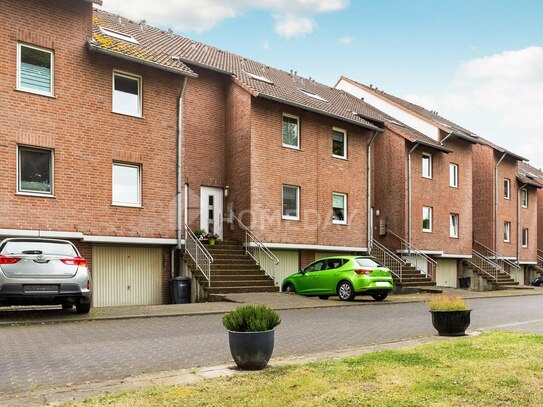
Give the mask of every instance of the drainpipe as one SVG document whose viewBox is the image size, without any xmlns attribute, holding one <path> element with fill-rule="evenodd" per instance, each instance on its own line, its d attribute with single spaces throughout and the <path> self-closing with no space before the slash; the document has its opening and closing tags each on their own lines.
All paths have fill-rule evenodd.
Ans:
<svg viewBox="0 0 543 407">
<path fill-rule="evenodd" d="M 498 168 L 501 163 L 506 156 L 508 152 L 505 152 L 497 163 L 495 167 L 495 225 L 495 245 L 494 250 L 497 254 L 498 252 L 499 235 L 498 222 L 498 206 L 499 186 L 498 178 L 499 176 L 499 170 Z"/>
<path fill-rule="evenodd" d="M 522 236 L 521 235 L 521 227 L 520 223 L 521 207 L 521 191 L 529 184 L 525 184 L 521 186 L 518 190 L 517 195 L 517 264 L 520 264 L 520 249 Z"/>
<path fill-rule="evenodd" d="M 371 146 L 379 132 L 375 131 L 372 136 L 367 145 L 367 239 L 368 253 L 371 253 L 372 245 L 372 224 L 373 219 L 371 219 L 372 214 L 371 211 L 371 175 Z"/>
<path fill-rule="evenodd" d="M 184 77 L 178 101 L 178 109 L 177 148 L 177 175 L 176 208 L 177 234 L 177 246 L 171 250 L 171 276 L 174 277 L 175 273 L 175 259 L 174 254 L 176 250 L 181 251 L 182 245 L 182 221 L 181 217 L 182 199 L 182 190 L 181 186 L 182 178 L 182 157 L 183 135 L 183 97 L 187 82 L 187 77 Z"/>
<path fill-rule="evenodd" d="M 408 240 L 409 246 L 408 250 L 410 255 L 410 248 L 412 245 L 412 171 L 411 167 L 412 161 L 412 154 L 418 147 L 420 143 L 416 143 L 413 147 L 408 154 Z"/>
</svg>

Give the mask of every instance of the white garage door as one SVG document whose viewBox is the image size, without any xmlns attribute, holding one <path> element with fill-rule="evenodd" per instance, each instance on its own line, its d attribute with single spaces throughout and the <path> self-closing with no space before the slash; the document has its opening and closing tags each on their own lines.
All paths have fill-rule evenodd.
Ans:
<svg viewBox="0 0 543 407">
<path fill-rule="evenodd" d="M 92 257 L 93 283 L 93 305 L 97 307 L 118 306 L 149 305 L 162 304 L 162 281 L 163 267 L 162 248 L 150 247 L 94 246 Z"/>
</svg>

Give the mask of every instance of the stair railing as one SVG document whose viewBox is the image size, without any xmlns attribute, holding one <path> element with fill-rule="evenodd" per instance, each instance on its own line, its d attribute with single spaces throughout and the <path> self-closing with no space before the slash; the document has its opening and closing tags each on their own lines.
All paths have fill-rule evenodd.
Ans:
<svg viewBox="0 0 543 407">
<path fill-rule="evenodd" d="M 426 275 L 426 277 L 430 278 L 432 282 L 436 282 L 436 276 L 437 262 L 421 251 L 404 239 L 390 230 L 386 231 L 399 240 L 401 249 L 401 257 L 409 256 L 409 262 L 415 266 L 421 273 Z"/>
<path fill-rule="evenodd" d="M 510 260 L 505 258 L 495 251 L 477 241 L 473 241 L 473 246 L 474 250 L 481 254 L 489 260 L 493 261 L 495 263 L 500 267 L 501 271 L 508 275 L 509 277 L 514 278 L 509 271 L 510 268 L 517 270 L 520 270 L 520 265 Z"/>
<path fill-rule="evenodd" d="M 211 265 L 213 262 L 213 258 L 206 248 L 196 236 L 190 228 L 185 223 L 185 254 L 188 254 L 190 258 L 194 261 L 197 269 L 201 272 L 208 282 L 208 286 L 211 286 Z"/>
<path fill-rule="evenodd" d="M 250 230 L 239 218 L 232 214 L 232 218 L 237 222 L 240 227 L 245 233 L 245 253 L 254 259 L 255 261 L 266 274 L 275 281 L 276 268 L 279 264 L 279 260 Z"/>
<path fill-rule="evenodd" d="M 543 251 L 538 249 L 537 252 L 537 265 L 542 271 L 543 269 Z"/>
<path fill-rule="evenodd" d="M 372 246 L 370 254 L 378 260 L 378 262 L 384 265 L 389 268 L 392 274 L 398 278 L 400 282 L 402 282 L 403 274 L 403 267 L 406 266 L 406 261 L 404 260 L 389 249 L 374 239 L 372 239 Z"/>
<path fill-rule="evenodd" d="M 500 265 L 494 262 L 482 254 L 476 251 L 477 250 L 472 250 L 472 259 L 466 259 L 466 262 L 470 264 L 481 272 L 497 282 L 498 280 L 498 276 L 500 269 Z"/>
</svg>

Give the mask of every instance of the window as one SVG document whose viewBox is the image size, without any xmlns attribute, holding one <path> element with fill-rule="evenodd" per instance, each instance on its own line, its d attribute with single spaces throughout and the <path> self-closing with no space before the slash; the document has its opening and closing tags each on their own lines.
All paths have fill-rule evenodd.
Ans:
<svg viewBox="0 0 543 407">
<path fill-rule="evenodd" d="M 282 140 L 283 146 L 293 148 L 300 149 L 299 134 L 299 118 L 296 116 L 285 114 L 283 114 L 282 136 Z"/>
<path fill-rule="evenodd" d="M 449 182 L 450 187 L 458 188 L 458 165 L 453 163 L 450 163 L 450 184 Z"/>
<path fill-rule="evenodd" d="M 523 208 L 528 208 L 528 190 L 526 189 L 521 189 L 521 203 Z"/>
<path fill-rule="evenodd" d="M 528 236 L 528 230 L 527 228 L 523 228 L 522 231 L 522 247 L 528 247 L 528 241 L 529 243 Z"/>
<path fill-rule="evenodd" d="M 457 238 L 459 237 L 459 215 L 457 214 L 451 213 L 450 216 L 450 237 Z"/>
<path fill-rule="evenodd" d="M 18 149 L 18 193 L 25 193 L 45 195 L 53 195 L 53 150 L 25 147 L 20 146 Z"/>
<path fill-rule="evenodd" d="M 17 82 L 17 89 L 44 95 L 53 96 L 53 72 L 54 60 L 52 51 L 28 45 L 18 44 L 18 59 Z"/>
<path fill-rule="evenodd" d="M 300 188 L 296 186 L 283 185 L 283 195 L 282 193 L 283 211 L 282 215 L 283 219 L 299 220 Z"/>
<path fill-rule="evenodd" d="M 504 181 L 504 198 L 506 199 L 510 199 L 510 189 L 511 183 L 510 179 L 505 178 Z"/>
<path fill-rule="evenodd" d="M 139 77 L 117 72 L 114 72 L 113 81 L 113 112 L 128 115 L 140 117 L 142 116 L 141 96 L 141 78 Z"/>
<path fill-rule="evenodd" d="M 303 269 L 304 273 L 319 271 L 325 270 L 327 261 L 325 260 L 319 260 L 307 266 Z"/>
<path fill-rule="evenodd" d="M 332 259 L 328 259 L 326 268 L 327 270 L 336 269 L 342 267 L 346 262 L 347 264 L 348 260 L 339 258 L 336 258 Z"/>
<path fill-rule="evenodd" d="M 431 232 L 432 230 L 432 208 L 430 207 L 423 207 L 423 220 L 422 224 L 423 228 L 423 232 Z"/>
<path fill-rule="evenodd" d="M 340 193 L 333 193 L 333 224 L 347 224 L 347 195 Z"/>
<path fill-rule="evenodd" d="M 125 41 L 135 44 L 139 44 L 139 42 L 133 37 L 127 34 L 100 26 L 99 28 L 103 34 Z"/>
<path fill-rule="evenodd" d="M 510 237 L 511 223 L 506 221 L 505 223 L 504 221 L 504 242 L 510 242 Z"/>
<path fill-rule="evenodd" d="M 341 158 L 346 159 L 347 157 L 347 135 L 346 131 L 338 128 L 333 128 L 332 131 L 333 156 L 337 158 Z"/>
<path fill-rule="evenodd" d="M 431 155 L 427 153 L 423 153 L 422 156 L 422 177 L 431 179 L 432 177 L 432 157 Z"/>
<path fill-rule="evenodd" d="M 114 205 L 127 206 L 141 206 L 141 168 L 139 165 L 135 165 L 119 163 L 113 163 L 113 171 L 112 202 Z"/>
</svg>

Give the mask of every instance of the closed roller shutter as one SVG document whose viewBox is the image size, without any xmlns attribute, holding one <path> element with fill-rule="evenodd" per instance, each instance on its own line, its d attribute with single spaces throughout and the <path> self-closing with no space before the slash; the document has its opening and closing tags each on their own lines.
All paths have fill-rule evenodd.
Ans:
<svg viewBox="0 0 543 407">
<path fill-rule="evenodd" d="M 92 258 L 93 280 L 93 303 L 95 307 L 146 305 L 162 304 L 162 283 L 163 265 L 162 248 L 150 247 L 94 246 Z"/>
</svg>

